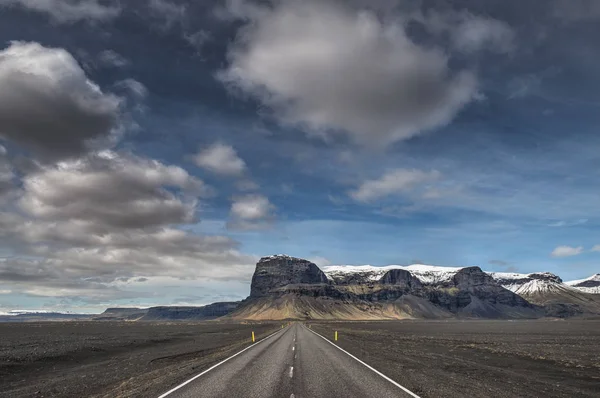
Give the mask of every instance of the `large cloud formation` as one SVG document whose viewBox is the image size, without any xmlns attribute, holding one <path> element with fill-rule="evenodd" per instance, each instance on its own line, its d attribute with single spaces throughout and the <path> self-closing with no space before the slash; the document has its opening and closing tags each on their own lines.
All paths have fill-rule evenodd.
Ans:
<svg viewBox="0 0 600 398">
<path fill-rule="evenodd" d="M 10 283 L 14 291 L 35 295 L 70 298 L 84 295 L 90 299 L 133 297 L 133 293 L 118 289 L 114 284 L 119 280 L 142 277 L 163 277 L 203 280 L 247 280 L 251 275 L 254 258 L 238 252 L 238 242 L 223 236 L 205 236 L 184 231 L 178 226 L 195 221 L 197 198 L 210 194 L 210 189 L 183 169 L 129 154 L 104 151 L 99 153 L 91 153 L 77 160 L 60 162 L 55 165 L 40 165 L 38 170 L 25 176 L 21 196 L 18 202 L 22 212 L 0 212 L 0 237 L 11 255 L 0 263 L 0 282 Z"/>
<path fill-rule="evenodd" d="M 104 1 L 94 0 L 0 0 L 0 6 L 18 6 L 30 10 L 48 14 L 55 22 L 62 23 L 71 23 L 83 20 L 96 21 L 111 19 L 120 14 L 121 10 L 116 4 L 108 4 Z"/>
<path fill-rule="evenodd" d="M 102 91 L 100 87 L 88 79 L 74 58 L 64 49 L 44 47 L 36 43 L 14 42 L 0 54 L 0 140 L 10 143 L 8 151 L 0 144 L 0 249 L 4 258 L 0 260 L 0 287 L 8 284 L 12 293 L 49 297 L 56 299 L 89 303 L 111 300 L 138 298 L 150 293 L 128 290 L 128 281 L 166 278 L 173 281 L 184 279 L 204 284 L 214 281 L 248 281 L 256 258 L 240 253 L 238 243 L 229 237 L 194 233 L 185 229 L 197 222 L 201 200 L 214 194 L 213 189 L 181 168 L 126 151 L 110 150 L 124 125 L 122 116 L 128 104 L 120 98 Z M 141 99 L 145 98 L 145 88 L 131 78 L 123 82 Z M 28 156 L 19 158 L 20 150 L 25 150 Z"/>
<path fill-rule="evenodd" d="M 358 144 L 385 145 L 445 125 L 467 104 L 479 95 L 476 75 L 470 70 L 451 71 L 448 56 L 441 48 L 420 46 L 406 34 L 405 21 L 388 18 L 384 20 L 369 11 L 356 11 L 337 2 L 305 2 L 281 1 L 268 6 L 236 2 L 231 3 L 230 10 L 234 15 L 248 21 L 229 50 L 229 66 L 217 76 L 231 88 L 250 94 L 269 107 L 282 122 L 306 127 L 310 133 L 326 137 L 335 132 L 345 133 Z M 456 41 L 467 51 L 474 51 L 503 34 L 497 25 L 494 32 L 486 31 L 488 24 L 479 23 L 473 18 L 464 19 L 469 25 L 456 33 Z M 483 40 L 475 40 L 472 35 L 485 33 Z"/>
<path fill-rule="evenodd" d="M 10 46 L 0 52 L 0 129 L 0 138 L 14 142 L 47 159 L 56 159 L 80 155 L 88 151 L 90 145 L 95 141 L 105 140 L 116 133 L 119 126 L 120 98 L 110 94 L 103 93 L 99 87 L 88 79 L 80 66 L 70 53 L 62 49 L 45 47 L 37 43 L 13 42 Z"/>
</svg>

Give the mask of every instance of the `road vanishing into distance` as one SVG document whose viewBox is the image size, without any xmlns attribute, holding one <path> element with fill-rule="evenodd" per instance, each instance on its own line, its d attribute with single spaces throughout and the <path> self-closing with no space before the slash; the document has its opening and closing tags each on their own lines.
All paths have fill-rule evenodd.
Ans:
<svg viewBox="0 0 600 398">
<path fill-rule="evenodd" d="M 289 398 L 303 398 L 402 397 L 418 397 L 418 396 L 359 360 L 302 324 L 295 323 L 271 335 L 230 357 L 162 395 L 158 398 L 194 398 L 198 397 L 231 398 Z"/>
</svg>

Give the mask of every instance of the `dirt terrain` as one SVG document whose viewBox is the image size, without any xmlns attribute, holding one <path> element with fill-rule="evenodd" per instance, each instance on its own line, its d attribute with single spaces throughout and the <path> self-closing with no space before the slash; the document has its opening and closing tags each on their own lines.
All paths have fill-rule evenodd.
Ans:
<svg viewBox="0 0 600 398">
<path fill-rule="evenodd" d="M 332 339 L 337 329 L 339 336 L 338 345 L 424 398 L 437 397 L 468 397 L 472 398 L 509 397 L 582 397 L 600 397 L 600 321 L 590 320 L 480 321 L 467 321 L 450 320 L 444 321 L 358 322 L 311 323 L 311 328 L 326 337 Z"/>
<path fill-rule="evenodd" d="M 281 327 L 281 323 L 256 322 L 251 324 L 212 322 L 192 323 L 108 322 L 68 322 L 20 323 L 0 323 L 0 398 L 39 397 L 155 397 L 204 369 L 251 344 L 251 331 L 255 331 L 257 337 L 265 336 Z"/>
<path fill-rule="evenodd" d="M 339 332 L 339 345 L 424 398 L 439 397 L 600 397 L 600 320 L 471 321 L 446 320 L 441 321 L 306 322 L 316 331 L 331 339 L 335 330 Z M 267 322 L 249 324 L 214 322 L 189 323 L 113 322 L 68 322 L 22 323 L 0 323 L 0 397 L 156 397 L 167 390 L 250 344 L 251 331 L 255 331 L 258 338 L 281 328 L 281 323 Z"/>
</svg>

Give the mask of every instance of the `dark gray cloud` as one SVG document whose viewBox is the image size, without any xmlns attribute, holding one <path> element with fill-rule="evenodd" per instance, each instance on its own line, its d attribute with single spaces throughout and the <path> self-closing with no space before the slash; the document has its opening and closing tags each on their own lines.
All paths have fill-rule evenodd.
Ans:
<svg viewBox="0 0 600 398">
<path fill-rule="evenodd" d="M 91 224 L 99 228 L 141 228 L 151 226 L 193 222 L 195 215 L 196 197 L 207 195 L 211 190 L 201 181 L 191 176 L 182 168 L 174 166 L 167 166 L 159 162 L 130 155 L 105 151 L 74 160 L 61 162 L 55 166 L 47 166 L 38 171 L 25 176 L 23 183 L 23 194 L 19 201 L 20 207 L 29 215 L 38 219 L 51 221 L 74 220 Z M 173 189 L 180 191 L 187 199 L 173 193 Z"/>
<path fill-rule="evenodd" d="M 449 55 L 440 47 L 420 45 L 407 35 L 407 20 L 418 21 L 441 35 L 451 35 L 453 47 L 458 51 L 470 53 L 493 47 L 500 52 L 510 51 L 513 35 L 511 28 L 502 22 L 465 13 L 423 17 L 416 13 L 409 18 L 392 14 L 380 19 L 374 12 L 354 9 L 339 2 L 304 2 L 282 1 L 265 6 L 252 2 L 237 1 L 229 3 L 229 15 L 249 22 L 239 32 L 235 43 L 230 47 L 228 57 L 231 64 L 217 75 L 232 90 L 250 94 L 273 110 L 273 115 L 283 123 L 305 127 L 312 134 L 327 138 L 336 133 L 344 133 L 357 143 L 369 145 L 386 145 L 448 124 L 463 107 L 480 97 L 477 77 L 471 69 L 452 70 L 449 65 Z"/>
<path fill-rule="evenodd" d="M 55 159 L 80 155 L 88 150 L 91 143 L 109 139 L 118 132 L 121 99 L 113 95 L 102 92 L 99 87 L 89 80 L 75 59 L 66 51 L 62 49 L 44 47 L 37 43 L 14 42 L 0 53 L 0 138 L 14 142 L 46 159 Z"/>
<path fill-rule="evenodd" d="M 15 175 L 12 166 L 9 161 L 7 157 L 7 152 L 4 146 L 0 145 L 0 199 L 6 194 L 14 189 L 14 183 Z"/>
</svg>

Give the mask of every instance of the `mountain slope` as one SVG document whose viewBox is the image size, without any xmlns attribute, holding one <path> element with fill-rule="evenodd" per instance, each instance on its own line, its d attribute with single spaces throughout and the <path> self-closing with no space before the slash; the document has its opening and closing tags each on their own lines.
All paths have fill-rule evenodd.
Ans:
<svg viewBox="0 0 600 398">
<path fill-rule="evenodd" d="M 576 289 L 586 293 L 595 294 L 600 294 L 600 274 L 595 274 L 590 277 L 585 279 L 568 281 L 564 283 Z"/>
<path fill-rule="evenodd" d="M 502 285 L 530 302 L 544 307 L 546 316 L 564 317 L 587 314 L 600 314 L 600 298 L 577 289 L 564 283 L 560 277 L 551 273 L 535 273 L 529 274 L 507 273 L 491 273 L 492 277 Z"/>
</svg>

